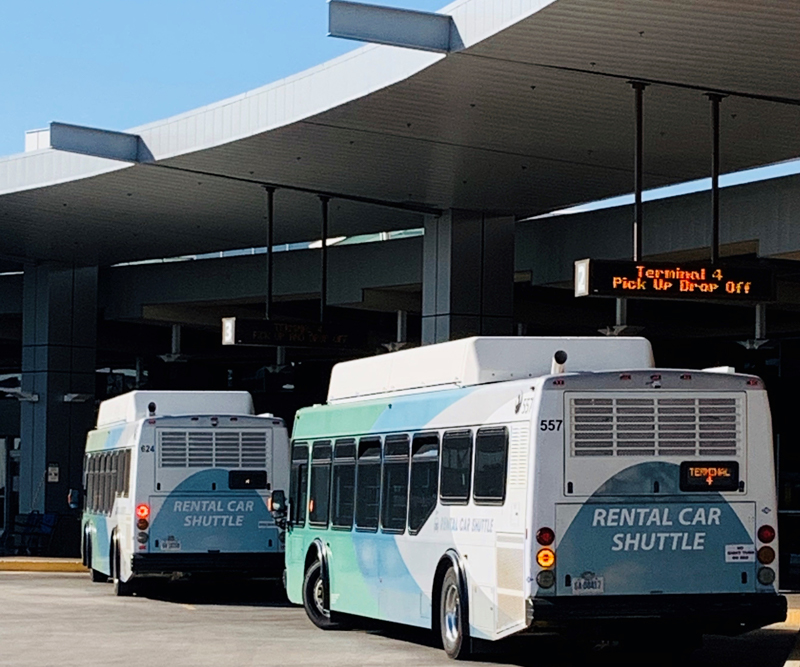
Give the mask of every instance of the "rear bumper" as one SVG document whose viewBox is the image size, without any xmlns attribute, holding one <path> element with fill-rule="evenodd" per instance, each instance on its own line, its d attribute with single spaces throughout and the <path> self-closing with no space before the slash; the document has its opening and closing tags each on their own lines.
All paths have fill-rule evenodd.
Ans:
<svg viewBox="0 0 800 667">
<path fill-rule="evenodd" d="M 248 577 L 281 578 L 284 567 L 284 553 L 177 553 L 157 554 L 134 554 L 132 562 L 132 573 L 136 576 L 140 575 L 151 576 L 171 576 L 177 573 L 186 574 L 206 574 Z"/>
<path fill-rule="evenodd" d="M 527 619 L 530 626 L 561 626 L 618 623 L 625 620 L 633 622 L 664 621 L 709 633 L 736 634 L 785 620 L 787 609 L 786 597 L 776 594 L 730 594 L 623 596 L 605 596 L 530 598 L 527 602 Z"/>
</svg>

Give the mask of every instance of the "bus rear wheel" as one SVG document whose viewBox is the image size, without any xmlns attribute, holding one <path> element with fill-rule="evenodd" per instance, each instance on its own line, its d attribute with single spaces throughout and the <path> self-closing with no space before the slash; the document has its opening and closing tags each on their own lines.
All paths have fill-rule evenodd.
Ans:
<svg viewBox="0 0 800 667">
<path fill-rule="evenodd" d="M 468 634 L 468 620 L 464 616 L 465 605 L 462 599 L 459 579 L 455 569 L 451 566 L 445 574 L 442 583 L 440 601 L 439 625 L 443 647 L 448 656 L 453 659 L 463 659 L 468 658 L 470 642 Z"/>
<path fill-rule="evenodd" d="M 125 582 L 121 581 L 120 576 L 121 571 L 119 549 L 115 542 L 112 550 L 113 554 L 112 565 L 113 563 L 113 571 L 112 575 L 115 595 L 119 597 L 124 597 L 131 596 L 136 592 L 137 588 L 136 582 L 132 580 Z"/>
<path fill-rule="evenodd" d="M 322 574 L 322 568 L 319 560 L 315 560 L 306 571 L 303 586 L 303 605 L 309 619 L 319 628 L 326 630 L 336 629 L 339 624 L 331 619 L 331 613 L 328 607 L 328 598 L 327 584 Z"/>
</svg>

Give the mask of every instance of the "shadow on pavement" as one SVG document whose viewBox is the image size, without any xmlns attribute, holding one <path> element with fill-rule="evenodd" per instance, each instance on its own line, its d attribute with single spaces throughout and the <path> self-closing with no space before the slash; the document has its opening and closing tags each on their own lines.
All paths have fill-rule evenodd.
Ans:
<svg viewBox="0 0 800 667">
<path fill-rule="evenodd" d="M 667 637 L 663 641 L 644 650 L 633 650 L 615 643 L 600 644 L 591 648 L 578 650 L 562 638 L 547 636 L 532 637 L 518 636 L 499 642 L 475 642 L 473 662 L 524 667 L 574 667 L 592 665 L 600 667 L 691 667 L 783 667 L 793 648 L 798 637 L 797 631 L 763 629 L 737 637 L 705 635 L 702 648 L 688 652 Z M 354 629 L 359 629 L 395 640 L 431 647 L 437 646 L 430 631 L 396 625 L 354 621 Z"/>
<path fill-rule="evenodd" d="M 180 580 L 176 581 L 160 580 L 146 581 L 142 583 L 138 596 L 160 601 L 187 604 L 268 607 L 291 607 L 282 585 L 276 582 L 237 580 L 199 580 Z"/>
</svg>

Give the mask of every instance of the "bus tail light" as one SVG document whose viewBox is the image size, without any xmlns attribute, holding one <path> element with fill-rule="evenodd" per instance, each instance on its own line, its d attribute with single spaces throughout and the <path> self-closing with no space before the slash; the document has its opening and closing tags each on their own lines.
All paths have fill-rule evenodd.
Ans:
<svg viewBox="0 0 800 667">
<path fill-rule="evenodd" d="M 139 532 L 137 536 L 137 540 L 140 544 L 144 544 L 148 541 L 149 537 L 148 533 L 144 532 Z"/>
<path fill-rule="evenodd" d="M 548 568 L 552 567 L 555 563 L 556 558 L 555 554 L 553 550 L 549 548 L 542 548 L 537 554 L 537 562 L 540 567 L 544 568 Z"/>
<path fill-rule="evenodd" d="M 149 528 L 149 523 L 147 519 L 139 519 L 137 522 L 137 528 L 142 531 L 147 530 L 148 526 Z"/>
<path fill-rule="evenodd" d="M 150 515 L 150 509 L 148 505 L 143 503 L 136 506 L 136 516 L 140 519 L 148 519 Z"/>
<path fill-rule="evenodd" d="M 543 570 L 538 573 L 536 577 L 536 581 L 540 588 L 547 589 L 551 588 L 555 583 L 555 573 L 551 570 Z"/>
<path fill-rule="evenodd" d="M 766 586 L 774 583 L 776 575 L 775 576 L 775 571 L 768 567 L 761 567 L 757 573 L 757 578 L 759 583 Z"/>
<path fill-rule="evenodd" d="M 776 535 L 776 531 L 773 527 L 768 525 L 765 525 L 760 527 L 757 534 L 759 540 L 763 543 L 767 544 L 771 543 L 774 539 Z"/>
<path fill-rule="evenodd" d="M 547 527 L 543 527 L 538 530 L 536 534 L 536 539 L 539 544 L 543 546 L 548 546 L 554 543 L 555 538 L 555 534 L 552 529 Z"/>
<path fill-rule="evenodd" d="M 765 565 L 771 564 L 775 559 L 775 552 L 773 548 L 768 546 L 762 546 L 757 553 L 757 558 L 759 562 Z"/>
</svg>

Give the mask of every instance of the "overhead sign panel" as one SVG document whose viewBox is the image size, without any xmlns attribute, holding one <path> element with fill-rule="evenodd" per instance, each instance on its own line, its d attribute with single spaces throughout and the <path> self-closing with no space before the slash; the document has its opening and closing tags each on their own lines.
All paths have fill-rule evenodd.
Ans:
<svg viewBox="0 0 800 667">
<path fill-rule="evenodd" d="M 592 295 L 639 298 L 684 299 L 715 301 L 748 302 L 765 302 L 774 300 L 774 278 L 771 270 L 707 263 L 675 263 L 640 261 L 619 261 L 584 259 L 575 262 L 575 296 L 587 296 Z"/>
<path fill-rule="evenodd" d="M 289 323 L 231 317 L 222 319 L 222 345 L 306 347 L 318 347 L 344 349 L 361 349 L 364 345 L 364 339 L 357 332 L 333 328 L 316 323 Z"/>
</svg>

